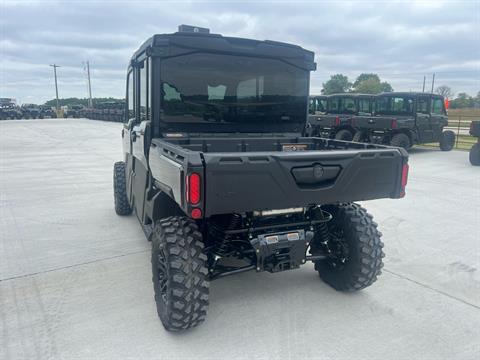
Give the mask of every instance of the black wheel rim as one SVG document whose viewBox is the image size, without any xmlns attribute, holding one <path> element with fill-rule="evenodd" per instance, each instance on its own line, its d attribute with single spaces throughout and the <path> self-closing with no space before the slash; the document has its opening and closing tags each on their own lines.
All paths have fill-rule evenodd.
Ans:
<svg viewBox="0 0 480 360">
<path fill-rule="evenodd" d="M 157 259 L 157 267 L 158 285 L 158 289 L 160 293 L 163 302 L 166 303 L 167 301 L 168 279 L 168 273 L 166 257 L 164 251 L 160 248 L 158 252 Z"/>
<path fill-rule="evenodd" d="M 327 261 L 332 268 L 339 271 L 343 269 L 347 263 L 349 258 L 349 254 L 347 242 L 345 236 L 343 229 L 339 228 L 335 226 L 332 226 L 329 231 L 330 237 L 328 244 L 329 249 L 331 256 Z"/>
</svg>

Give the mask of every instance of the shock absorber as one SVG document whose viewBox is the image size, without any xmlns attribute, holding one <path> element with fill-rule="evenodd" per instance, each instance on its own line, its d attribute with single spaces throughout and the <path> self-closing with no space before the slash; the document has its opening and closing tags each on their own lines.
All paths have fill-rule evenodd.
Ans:
<svg viewBox="0 0 480 360">
<path fill-rule="evenodd" d="M 320 207 L 317 207 L 311 210 L 313 214 L 312 218 L 316 220 L 315 230 L 315 234 L 314 238 L 310 247 L 310 253 L 313 255 L 321 253 L 331 253 L 329 246 L 330 237 L 330 233 L 328 227 L 327 222 L 332 219 L 332 215 L 326 211 L 321 209 Z"/>
<path fill-rule="evenodd" d="M 232 230 L 238 228 L 241 224 L 242 218 L 243 217 L 239 214 L 233 213 L 235 214 L 231 214 L 227 228 L 228 230 Z"/>
</svg>

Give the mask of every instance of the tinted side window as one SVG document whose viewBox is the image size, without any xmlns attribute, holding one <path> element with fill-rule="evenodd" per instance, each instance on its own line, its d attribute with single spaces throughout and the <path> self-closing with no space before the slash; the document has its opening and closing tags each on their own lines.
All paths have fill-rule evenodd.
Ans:
<svg viewBox="0 0 480 360">
<path fill-rule="evenodd" d="M 394 97 L 386 96 L 384 97 L 382 96 L 377 98 L 375 102 L 376 104 L 376 114 L 395 115 L 410 115 L 413 111 L 413 99 L 409 97 Z"/>
<path fill-rule="evenodd" d="M 428 98 L 420 97 L 417 101 L 417 112 L 420 113 L 429 114 L 428 103 Z"/>
<path fill-rule="evenodd" d="M 133 80 L 133 71 L 130 71 L 127 78 L 127 94 L 128 100 L 127 98 L 128 108 L 128 115 L 126 118 L 126 120 L 134 118 L 135 114 L 134 109 L 134 101 Z"/>
<path fill-rule="evenodd" d="M 358 104 L 359 108 L 358 111 L 364 113 L 370 113 L 370 100 L 368 99 L 359 99 Z"/>
<path fill-rule="evenodd" d="M 444 113 L 443 104 L 444 106 L 442 99 L 438 98 L 434 98 L 432 101 L 432 113 L 434 114 L 438 114 L 443 115 Z"/>
<path fill-rule="evenodd" d="M 140 102 L 139 106 L 140 110 L 140 116 L 139 120 L 144 122 L 147 118 L 147 97 L 148 93 L 147 72 L 147 68 L 145 60 L 140 66 L 139 70 L 140 86 L 140 91 L 139 98 Z"/>
<path fill-rule="evenodd" d="M 412 99 L 408 98 L 404 98 L 394 97 L 396 98 L 392 98 L 392 110 L 399 113 L 405 112 L 403 113 L 411 113 L 412 111 L 412 107 L 413 103 Z"/>
</svg>

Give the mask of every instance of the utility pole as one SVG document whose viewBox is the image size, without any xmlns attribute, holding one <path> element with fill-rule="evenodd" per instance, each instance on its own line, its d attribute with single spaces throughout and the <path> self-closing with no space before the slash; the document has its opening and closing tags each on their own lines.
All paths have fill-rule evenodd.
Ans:
<svg viewBox="0 0 480 360">
<path fill-rule="evenodd" d="M 425 88 L 426 76 L 424 76 L 423 81 L 423 85 L 422 92 L 425 92 Z"/>
<path fill-rule="evenodd" d="M 89 65 L 89 61 L 86 61 L 87 76 L 88 86 L 89 102 L 89 107 L 92 108 L 93 106 L 92 96 L 91 87 L 90 70 Z"/>
<path fill-rule="evenodd" d="M 431 93 L 435 92 L 434 91 L 435 76 L 435 74 L 434 72 L 432 78 L 432 82 Z"/>
<path fill-rule="evenodd" d="M 58 89 L 57 80 L 57 75 L 56 68 L 61 66 L 54 64 L 49 65 L 54 68 L 55 85 L 56 93 L 56 109 L 58 114 L 60 108 L 59 105 Z"/>
</svg>

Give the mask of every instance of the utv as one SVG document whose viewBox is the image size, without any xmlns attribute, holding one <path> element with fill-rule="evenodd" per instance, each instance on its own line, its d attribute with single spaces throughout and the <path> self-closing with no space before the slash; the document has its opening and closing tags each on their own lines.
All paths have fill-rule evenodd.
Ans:
<svg viewBox="0 0 480 360">
<path fill-rule="evenodd" d="M 14 99 L 10 98 L 0 98 L 0 120 L 7 120 L 22 119 L 23 114 L 20 107 L 16 105 L 16 103 Z"/>
<path fill-rule="evenodd" d="M 69 105 L 66 112 L 65 117 L 68 118 L 79 118 L 81 117 L 80 114 L 83 110 L 84 109 L 84 105 L 80 104 L 76 104 L 72 105 Z"/>
<path fill-rule="evenodd" d="M 469 159 L 471 164 L 476 166 L 480 166 L 480 120 L 475 120 L 471 122 L 470 127 L 470 135 L 477 138 L 477 143 L 472 146 L 469 153 Z"/>
<path fill-rule="evenodd" d="M 448 130 L 443 130 L 448 124 L 448 118 L 445 107 L 444 98 L 440 95 L 425 93 L 413 93 L 391 92 L 378 95 L 375 99 L 375 108 L 372 116 L 355 116 L 353 120 L 354 126 L 358 129 L 353 141 L 364 142 L 369 142 L 401 147 L 407 150 L 415 144 L 439 142 L 442 151 L 450 151 L 455 143 L 455 132 Z"/>
<path fill-rule="evenodd" d="M 356 130 L 352 121 L 355 115 L 371 115 L 373 110 L 373 102 L 374 96 L 366 94 L 334 94 L 327 97 L 326 115 L 311 115 L 308 122 L 311 129 L 310 134 L 330 138 L 334 138 L 339 140 L 350 141 L 353 139 Z"/>
<path fill-rule="evenodd" d="M 308 112 L 309 72 L 315 69 L 314 54 L 297 46 L 273 41 L 258 41 L 210 34 L 207 29 L 181 26 L 178 33 L 155 35 L 147 40 L 133 56 L 128 67 L 125 122 L 122 130 L 124 161 L 115 163 L 113 176 L 115 209 L 120 216 L 135 213 L 152 245 L 153 285 L 158 314 L 165 328 L 171 331 L 185 330 L 204 321 L 209 303 L 209 281 L 247 271 L 274 273 L 298 268 L 308 261 L 312 261 L 321 278 L 337 290 L 352 291 L 363 289 L 376 281 L 382 267 L 383 245 L 377 226 L 365 209 L 352 201 L 404 197 L 407 180 L 408 156 L 404 149 L 303 136 Z"/>
<path fill-rule="evenodd" d="M 22 114 L 22 118 L 25 119 L 42 119 L 43 117 L 40 106 L 35 104 L 23 104 L 21 107 Z"/>
</svg>

